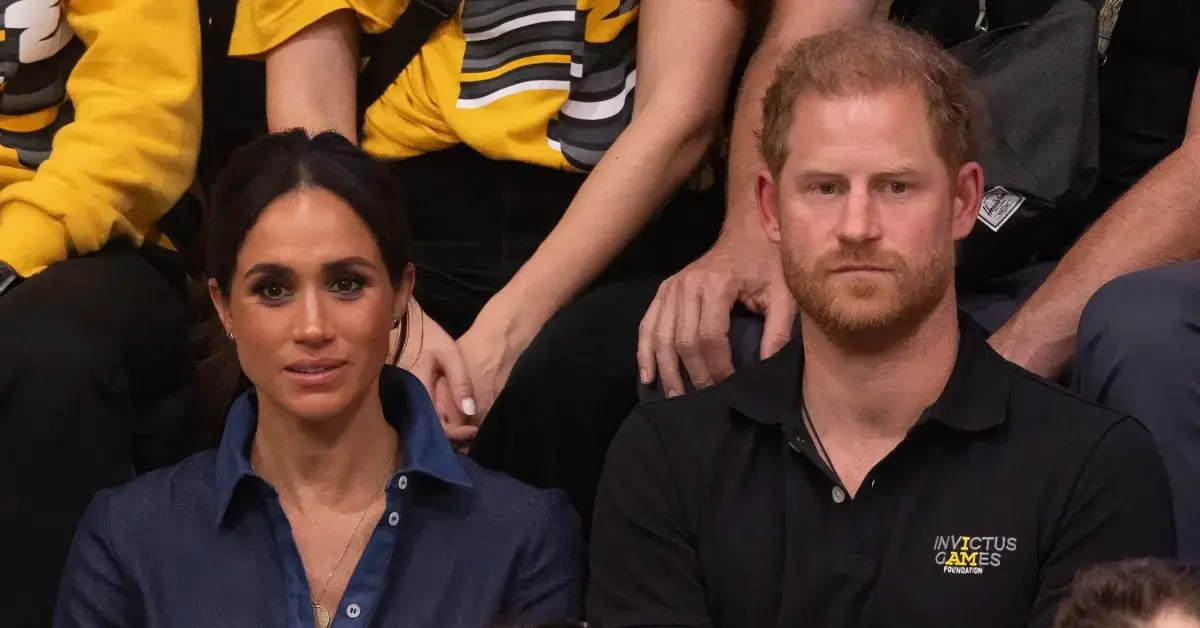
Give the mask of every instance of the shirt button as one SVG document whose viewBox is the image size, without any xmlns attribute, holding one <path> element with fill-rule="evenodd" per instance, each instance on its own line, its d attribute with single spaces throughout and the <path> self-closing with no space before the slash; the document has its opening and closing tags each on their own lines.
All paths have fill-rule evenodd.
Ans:
<svg viewBox="0 0 1200 628">
<path fill-rule="evenodd" d="M 398 480 L 397 485 L 400 490 L 405 490 L 408 484 L 407 476 L 402 475 Z"/>
<path fill-rule="evenodd" d="M 399 520 L 399 516 L 398 512 L 391 512 L 388 517 L 388 521 L 389 525 L 393 527 L 397 525 Z"/>
<path fill-rule="evenodd" d="M 839 486 L 834 486 L 832 490 L 832 498 L 835 503 L 839 504 L 843 503 L 846 497 L 845 491 Z"/>
<path fill-rule="evenodd" d="M 354 619 L 358 618 L 362 612 L 360 608 L 357 604 L 351 603 L 346 609 L 346 614 L 349 618 Z"/>
</svg>

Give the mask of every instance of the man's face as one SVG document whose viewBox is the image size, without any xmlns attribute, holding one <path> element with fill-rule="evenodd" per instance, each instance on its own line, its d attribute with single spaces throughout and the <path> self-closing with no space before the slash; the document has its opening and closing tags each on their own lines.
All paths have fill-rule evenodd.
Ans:
<svg viewBox="0 0 1200 628">
<path fill-rule="evenodd" d="M 786 281 L 801 308 L 824 331 L 837 334 L 884 333 L 920 323 L 946 296 L 954 275 L 954 242 L 968 234 L 977 214 L 982 177 L 978 164 L 970 163 L 952 174 L 937 153 L 922 94 L 916 87 L 857 96 L 833 97 L 805 94 L 796 103 L 785 164 L 775 181 L 768 173 L 760 176 L 758 190 L 759 208 L 769 237 L 780 245 Z"/>
</svg>

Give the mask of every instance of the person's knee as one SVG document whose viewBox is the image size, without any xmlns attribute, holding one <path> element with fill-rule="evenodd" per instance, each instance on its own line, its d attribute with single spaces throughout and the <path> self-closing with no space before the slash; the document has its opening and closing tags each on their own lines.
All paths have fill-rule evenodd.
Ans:
<svg viewBox="0 0 1200 628">
<path fill-rule="evenodd" d="M 120 364 L 121 359 L 106 340 L 90 334 L 84 327 L 72 324 L 70 318 L 57 314 L 49 314 L 40 318 L 22 321 L 17 327 L 0 327 L 0 353 L 4 358 L 0 371 L 0 394 L 21 397 L 21 408 L 34 401 L 48 409 L 78 402 L 87 397 L 108 397 L 127 387 L 128 383 Z M 46 412 L 47 422 L 50 417 L 62 413 Z M 77 410 L 85 414 L 89 409 L 82 407 Z"/>
<path fill-rule="evenodd" d="M 1085 362 L 1097 352 L 1120 354 L 1124 360 L 1150 358 L 1177 347 L 1178 335 L 1192 333 L 1188 321 L 1195 316 L 1190 298 L 1195 289 L 1187 284 L 1199 277 L 1200 266 L 1174 265 L 1124 275 L 1107 283 L 1096 292 L 1084 308 L 1077 333 L 1077 359 Z"/>
</svg>

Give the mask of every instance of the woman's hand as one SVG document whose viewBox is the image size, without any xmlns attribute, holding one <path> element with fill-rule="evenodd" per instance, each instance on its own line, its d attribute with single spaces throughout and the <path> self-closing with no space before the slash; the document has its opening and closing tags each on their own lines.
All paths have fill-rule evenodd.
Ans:
<svg viewBox="0 0 1200 628">
<path fill-rule="evenodd" d="M 487 415 L 505 383 L 509 381 L 509 374 L 521 353 L 521 349 L 510 346 L 504 335 L 475 323 L 458 341 L 458 351 L 466 365 L 475 395 L 475 400 L 479 402 L 479 418 L 475 423 L 481 423 Z"/>
<path fill-rule="evenodd" d="M 422 381 L 433 400 L 447 437 L 457 449 L 463 447 L 474 438 L 477 428 L 473 423 L 476 412 L 476 403 L 470 376 L 454 340 L 432 319 L 425 314 L 414 299 L 410 307 L 408 325 L 408 338 L 396 363 L 411 372 Z M 393 347 L 398 343 L 398 329 L 393 335 Z"/>
</svg>

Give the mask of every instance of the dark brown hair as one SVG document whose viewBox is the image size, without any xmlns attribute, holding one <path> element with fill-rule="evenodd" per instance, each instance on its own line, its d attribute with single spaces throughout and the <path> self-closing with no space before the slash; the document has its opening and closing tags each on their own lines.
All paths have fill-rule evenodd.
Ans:
<svg viewBox="0 0 1200 628">
<path fill-rule="evenodd" d="M 1079 571 L 1067 596 L 1058 608 L 1054 624 L 1054 628 L 1141 628 L 1165 610 L 1175 610 L 1200 620 L 1200 575 L 1158 559 L 1136 559 L 1104 564 Z"/>
<path fill-rule="evenodd" d="M 824 33 L 802 40 L 783 58 L 763 98 L 763 126 L 758 135 L 758 149 L 773 175 L 778 176 L 787 158 L 787 147 L 797 99 L 804 95 L 839 96 L 873 94 L 892 88 L 918 87 L 924 95 L 928 117 L 938 153 L 949 168 L 954 169 L 979 158 L 985 114 L 973 89 L 968 69 L 933 39 L 910 29 L 884 22 Z"/>
<path fill-rule="evenodd" d="M 215 183 L 203 241 L 205 276 L 214 280 L 223 294 L 229 294 L 239 251 L 264 210 L 279 198 L 302 188 L 321 188 L 338 196 L 362 219 L 375 239 L 392 283 L 400 283 L 411 258 L 411 237 L 401 194 L 390 171 L 339 134 L 328 132 L 311 137 L 299 129 L 267 135 L 238 149 Z M 241 371 L 233 344 L 228 340 L 214 310 L 200 330 L 207 356 L 201 363 L 198 375 L 199 396 L 211 405 L 207 413 L 215 419 L 221 419 L 236 397 L 251 385 Z M 404 345 L 408 329 L 407 313 L 402 324 L 400 347 Z"/>
</svg>

